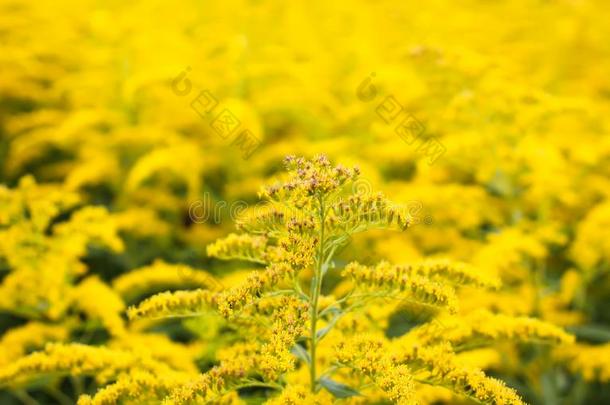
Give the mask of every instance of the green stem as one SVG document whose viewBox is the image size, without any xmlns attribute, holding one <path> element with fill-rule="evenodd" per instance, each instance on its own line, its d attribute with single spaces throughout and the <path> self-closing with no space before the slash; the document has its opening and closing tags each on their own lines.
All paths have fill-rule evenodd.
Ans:
<svg viewBox="0 0 610 405">
<path fill-rule="evenodd" d="M 269 388 L 278 390 L 282 390 L 283 388 L 280 384 L 270 383 L 272 382 L 267 382 L 251 381 L 253 382 L 248 382 L 231 387 L 231 389 L 235 390 L 245 388 L 257 388 L 255 387 L 264 388 Z"/>
<path fill-rule="evenodd" d="M 60 390 L 57 387 L 51 386 L 45 389 L 49 395 L 53 397 L 53 398 L 58 404 L 65 405 L 71 405 L 74 401 Z M 78 398 L 75 399 L 78 400 Z"/>
<path fill-rule="evenodd" d="M 312 392 L 316 391 L 317 380 L 316 369 L 316 358 L 317 332 L 316 328 L 318 313 L 318 302 L 323 278 L 322 271 L 323 265 L 325 264 L 324 255 L 324 239 L 325 217 L 324 202 L 322 197 L 319 197 L 320 212 L 320 224 L 319 247 L 318 256 L 316 261 L 312 283 L 311 300 L 310 299 L 311 311 L 310 320 L 311 324 L 310 337 L 311 335 L 310 356 L 310 383 Z"/>
<path fill-rule="evenodd" d="M 39 405 L 39 402 L 28 394 L 26 390 L 21 389 L 19 390 L 14 391 L 15 396 L 25 405 Z"/>
<path fill-rule="evenodd" d="M 84 389 L 83 382 L 79 376 L 71 376 L 70 379 L 74 390 L 74 394 L 76 398 L 77 398 L 84 393 Z"/>
<path fill-rule="evenodd" d="M 295 275 L 293 278 L 293 283 L 294 289 L 299 297 L 302 299 L 303 299 L 308 302 L 309 300 L 309 296 L 304 293 L 301 287 L 300 283 L 298 279 L 298 276 Z"/>
</svg>

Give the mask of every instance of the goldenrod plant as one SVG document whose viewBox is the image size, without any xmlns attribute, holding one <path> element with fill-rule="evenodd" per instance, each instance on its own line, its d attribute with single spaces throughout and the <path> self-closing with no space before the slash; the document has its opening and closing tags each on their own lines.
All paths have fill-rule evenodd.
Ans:
<svg viewBox="0 0 610 405">
<path fill-rule="evenodd" d="M 548 344 L 567 344 L 574 339 L 558 327 L 532 318 L 514 317 L 486 312 L 461 315 L 457 290 L 462 286 L 498 288 L 498 280 L 464 263 L 440 259 L 397 265 L 383 261 L 372 267 L 353 262 L 339 269 L 335 254 L 357 234 L 374 229 L 403 232 L 409 228 L 411 218 L 404 208 L 391 202 L 380 193 L 364 194 L 354 187 L 360 174 L 358 167 L 333 166 L 323 154 L 311 160 L 290 156 L 286 158 L 287 176 L 259 192 L 267 204 L 243 215 L 238 221 L 239 234 L 233 234 L 208 246 L 208 254 L 224 260 L 233 259 L 265 265 L 263 269 L 253 271 L 244 282 L 227 290 L 215 291 L 208 288 L 157 294 L 128 310 L 130 319 L 200 316 L 212 311 L 224 318 L 228 329 L 234 336 L 218 364 L 191 381 L 167 389 L 164 404 L 214 402 L 233 391 L 249 387 L 268 387 L 271 403 L 331 403 L 335 400 L 351 398 L 374 398 L 384 394 L 388 400 L 403 404 L 415 402 L 418 385 L 440 386 L 483 403 L 498 404 L 521 404 L 520 395 L 503 383 L 460 361 L 459 355 L 475 348 L 484 347 L 499 339 Z M 426 314 L 428 321 L 398 339 L 388 339 L 383 332 L 389 315 L 399 308 L 415 314 Z M 324 283 L 333 273 L 342 276 L 333 289 Z"/>
</svg>

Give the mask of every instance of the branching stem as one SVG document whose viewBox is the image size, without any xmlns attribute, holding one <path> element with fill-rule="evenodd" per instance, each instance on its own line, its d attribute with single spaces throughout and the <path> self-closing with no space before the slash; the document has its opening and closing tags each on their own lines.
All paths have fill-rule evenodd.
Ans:
<svg viewBox="0 0 610 405">
<path fill-rule="evenodd" d="M 318 313 L 318 302 L 322 283 L 323 273 L 323 266 L 329 265 L 325 260 L 324 254 L 325 248 L 324 238 L 325 224 L 325 211 L 324 200 L 321 195 L 318 199 L 319 205 L 320 235 L 319 233 L 319 249 L 316 261 L 312 283 L 312 288 L 310 294 L 310 301 L 311 313 L 310 320 L 311 324 L 310 337 L 311 341 L 310 348 L 310 379 L 311 391 L 315 393 L 317 386 L 316 363 L 316 358 L 317 332 L 316 328 Z"/>
</svg>

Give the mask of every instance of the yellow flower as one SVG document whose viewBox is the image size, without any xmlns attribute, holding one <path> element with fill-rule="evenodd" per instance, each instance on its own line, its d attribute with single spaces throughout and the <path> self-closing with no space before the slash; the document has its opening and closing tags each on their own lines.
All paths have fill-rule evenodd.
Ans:
<svg viewBox="0 0 610 405">
<path fill-rule="evenodd" d="M 330 405 L 334 403 L 334 399 L 329 394 L 324 392 L 316 393 L 312 393 L 307 387 L 300 385 L 289 385 L 277 396 L 265 402 L 265 405 L 298 405 L 302 404 L 325 405 Z"/>
<path fill-rule="evenodd" d="M 191 291 L 179 291 L 172 293 L 166 292 L 155 295 L 143 301 L 136 307 L 132 307 L 128 308 L 127 313 L 129 319 L 144 318 L 157 318 L 174 316 L 178 316 L 186 314 L 195 314 L 204 309 L 211 303 L 214 296 L 213 291 L 198 289 Z"/>
<path fill-rule="evenodd" d="M 64 344 L 48 343 L 43 351 L 35 352 L 19 359 L 14 362 L 0 368 L 0 387 L 24 382 L 31 378 L 49 374 L 80 375 L 88 375 L 93 376 L 100 382 L 107 381 L 118 373 L 135 369 L 161 373 L 168 370 L 167 366 L 152 359 L 138 356 L 128 351 L 113 350 L 103 347 L 95 347 L 76 343 Z"/>
<path fill-rule="evenodd" d="M 501 314 L 496 314 L 483 310 L 479 310 L 466 315 L 455 317 L 444 317 L 438 318 L 415 329 L 402 339 L 408 340 L 414 339 L 421 344 L 429 345 L 439 342 L 449 342 L 456 350 L 460 350 L 506 340 L 555 344 L 570 343 L 574 342 L 574 337 L 555 325 L 534 318 L 522 317 L 514 317 Z"/>
<path fill-rule="evenodd" d="M 414 385 L 413 380 L 413 374 L 407 365 L 395 363 L 393 358 L 388 350 L 388 346 L 381 339 L 370 336 L 362 335 L 352 337 L 344 342 L 339 343 L 336 348 L 336 357 L 338 362 L 346 365 L 371 378 L 376 385 L 385 393 L 389 399 L 398 404 L 413 404 Z"/>
<path fill-rule="evenodd" d="M 188 379 L 188 375 L 172 372 L 166 372 L 161 376 L 142 371 L 133 371 L 132 373 L 120 375 L 116 382 L 108 385 L 101 389 L 92 397 L 88 395 L 82 395 L 78 400 L 78 405 L 108 405 L 115 404 L 126 399 L 137 399 L 140 401 L 147 399 L 158 400 L 168 394 L 169 391 Z"/>
<path fill-rule="evenodd" d="M 180 287 L 194 287 L 216 291 L 221 289 L 222 285 L 217 279 L 207 272 L 198 270 L 182 264 L 172 264 L 166 263 L 160 260 L 156 260 L 153 264 L 135 269 L 116 278 L 112 282 L 113 287 L 126 301 L 130 301 L 145 293 L 153 291 L 158 291 L 162 289 Z"/>
<path fill-rule="evenodd" d="M 30 322 L 22 326 L 13 328 L 4 334 L 0 340 L 0 366 L 3 366 L 24 355 L 32 349 L 36 349 L 44 346 L 46 342 L 55 341 L 63 341 L 67 339 L 70 331 L 64 326 L 37 322 Z"/>
<path fill-rule="evenodd" d="M 610 344 L 607 343 L 598 345 L 580 344 L 561 346 L 555 350 L 555 356 L 560 360 L 566 362 L 568 366 L 573 372 L 581 374 L 586 381 L 598 381 L 602 383 L 607 383 L 610 379 Z"/>
<path fill-rule="evenodd" d="M 500 381 L 486 376 L 481 370 L 465 366 L 460 363 L 448 344 L 441 344 L 436 346 L 426 347 L 414 347 L 410 351 L 400 352 L 394 355 L 395 361 L 399 363 L 407 362 L 413 371 L 416 379 L 427 383 L 444 386 L 449 388 L 456 393 L 470 397 L 482 403 L 510 405 L 510 404 L 523 405 L 522 401 L 515 391 L 507 387 Z"/>
<path fill-rule="evenodd" d="M 370 267 L 354 263 L 349 264 L 343 271 L 343 275 L 351 278 L 357 286 L 361 286 L 371 291 L 379 290 L 381 291 L 388 290 L 406 299 L 425 304 L 446 308 L 452 312 L 457 312 L 457 300 L 454 289 L 448 285 L 413 272 L 412 274 L 407 270 L 397 266 L 393 266 L 386 262 L 382 262 L 374 267 Z"/>
<path fill-rule="evenodd" d="M 91 276 L 83 281 L 71 291 L 71 299 L 75 306 L 84 312 L 88 317 L 99 320 L 111 335 L 118 336 L 125 334 L 125 326 L 121 314 L 124 310 L 125 306 L 120 296 L 96 276 Z"/>
</svg>

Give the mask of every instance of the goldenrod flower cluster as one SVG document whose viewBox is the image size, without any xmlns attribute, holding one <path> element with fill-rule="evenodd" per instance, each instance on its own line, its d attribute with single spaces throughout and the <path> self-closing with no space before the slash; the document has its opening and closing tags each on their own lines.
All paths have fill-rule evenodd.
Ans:
<svg viewBox="0 0 610 405">
<path fill-rule="evenodd" d="M 50 343 L 45 346 L 44 351 L 36 352 L 28 356 L 23 357 L 12 363 L 3 367 L 0 371 L 0 384 L 4 386 L 21 382 L 38 375 L 53 374 L 82 375 L 90 375 L 102 382 L 107 381 L 120 372 L 135 369 L 140 369 L 155 373 L 164 371 L 169 368 L 164 364 L 145 357 L 139 357 L 128 351 L 113 350 L 101 347 L 95 347 L 79 344 L 68 344 Z"/>
<path fill-rule="evenodd" d="M 576 372 L 580 372 L 585 380 L 590 381 L 598 381 L 604 383 L 610 382 L 610 368 L 608 364 L 608 357 L 610 350 L 610 344 L 596 345 L 590 345 L 578 344 L 557 351 L 556 355 L 560 360 L 565 362 L 570 368 Z"/>
<path fill-rule="evenodd" d="M 359 372 L 370 377 L 379 388 L 386 393 L 389 399 L 398 404 L 406 404 L 413 403 L 414 386 L 413 379 L 413 373 L 407 365 L 395 363 L 383 341 L 378 339 L 359 336 L 354 338 L 347 342 L 340 343 L 336 348 L 338 362 L 353 368 Z"/>
<path fill-rule="evenodd" d="M 268 262 L 267 256 L 269 255 L 266 237 L 256 236 L 231 234 L 227 237 L 207 246 L 207 251 L 208 255 L 222 259 L 229 258 L 235 258 L 236 256 L 241 260 L 264 264 Z"/>
<path fill-rule="evenodd" d="M 62 341 L 67 340 L 69 331 L 65 326 L 41 323 L 41 322 L 32 321 L 22 326 L 13 328 L 4 334 L 0 342 L 0 364 L 5 365 L 23 356 L 32 350 L 43 348 L 46 343 L 52 341 Z"/>
<path fill-rule="evenodd" d="M 464 345 L 470 348 L 474 345 L 484 345 L 503 339 L 530 341 L 541 343 L 547 342 L 552 344 L 573 343 L 574 337 L 558 327 L 534 318 L 509 316 L 502 314 L 494 314 L 484 310 L 478 310 L 463 316 L 442 317 L 413 330 L 404 338 L 416 338 L 416 341 L 425 344 L 430 344 L 443 341 L 449 342 L 457 349 Z"/>
<path fill-rule="evenodd" d="M 218 290 L 222 289 L 222 284 L 214 277 L 208 273 L 194 269 L 189 266 L 180 264 L 171 264 L 158 260 L 150 265 L 135 269 L 127 273 L 121 275 L 113 280 L 112 285 L 113 289 L 126 301 L 131 301 L 136 299 L 141 295 L 157 290 L 163 290 L 171 288 L 190 287 L 214 290 Z"/>
<path fill-rule="evenodd" d="M 479 402 L 504 405 L 513 404 L 519 405 L 523 403 L 518 394 L 513 390 L 507 387 L 500 381 L 486 376 L 481 370 L 461 365 L 447 343 L 423 348 L 415 348 L 410 352 L 398 354 L 396 361 L 411 363 L 416 377 L 428 383 L 443 386 L 454 391 L 471 397 Z"/>
</svg>

